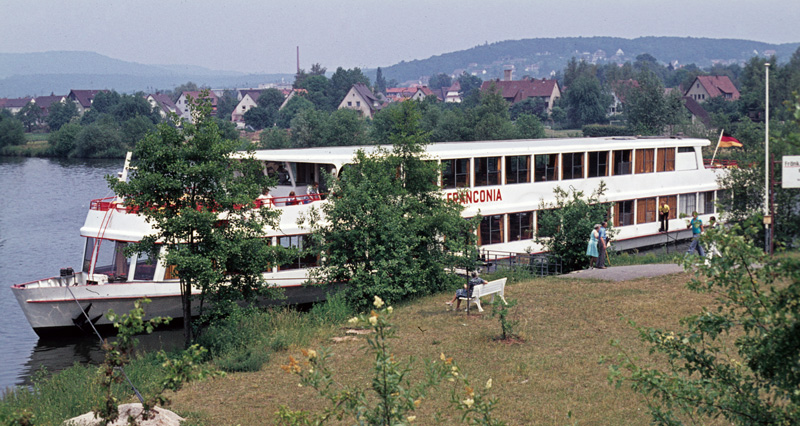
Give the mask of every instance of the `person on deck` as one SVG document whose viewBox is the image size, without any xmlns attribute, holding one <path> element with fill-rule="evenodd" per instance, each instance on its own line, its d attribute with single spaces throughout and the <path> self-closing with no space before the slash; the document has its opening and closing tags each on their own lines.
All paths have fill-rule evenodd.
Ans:
<svg viewBox="0 0 800 426">
<path fill-rule="evenodd" d="M 686 253 L 688 255 L 694 253 L 695 249 L 699 253 L 701 257 L 705 257 L 705 252 L 699 240 L 701 235 L 704 230 L 703 226 L 703 222 L 698 218 L 698 214 L 695 210 L 692 214 L 693 217 L 689 224 L 687 228 L 691 228 L 693 236 L 692 241 L 688 250 Z"/>
<path fill-rule="evenodd" d="M 586 255 L 591 257 L 589 268 L 590 269 L 594 268 L 598 261 L 598 245 L 600 224 L 595 224 L 590 234 L 590 239 L 588 243 Z"/>
<path fill-rule="evenodd" d="M 456 309 L 457 311 L 460 307 L 461 298 L 470 298 L 473 292 L 473 288 L 477 285 L 486 284 L 487 281 L 479 277 L 476 271 L 473 271 L 467 285 L 463 286 L 465 287 L 457 290 L 452 300 L 445 303 L 449 306 L 452 306 L 453 302 L 456 302 Z"/>
<path fill-rule="evenodd" d="M 666 200 L 664 200 L 662 204 L 659 208 L 659 213 L 660 227 L 659 232 L 668 232 L 668 228 L 670 208 Z"/>
</svg>

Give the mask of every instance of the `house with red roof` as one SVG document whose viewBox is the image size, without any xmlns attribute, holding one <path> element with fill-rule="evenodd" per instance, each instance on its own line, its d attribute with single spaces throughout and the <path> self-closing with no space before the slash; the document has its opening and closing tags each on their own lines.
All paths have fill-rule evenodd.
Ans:
<svg viewBox="0 0 800 426">
<path fill-rule="evenodd" d="M 712 98 L 721 96 L 726 100 L 734 101 L 740 99 L 740 93 L 728 76 L 697 76 L 683 96 L 690 97 L 700 103 Z"/>
<path fill-rule="evenodd" d="M 33 101 L 33 98 L 5 98 L 0 100 L 0 108 L 4 109 L 8 111 L 13 114 L 16 114 L 24 107 L 30 102 Z"/>
<path fill-rule="evenodd" d="M 561 97 L 561 90 L 556 80 L 541 79 L 503 80 L 496 79 L 483 82 L 480 88 L 481 92 L 487 92 L 493 87 L 500 93 L 503 98 L 513 105 L 514 104 L 532 98 L 539 98 L 546 102 L 548 112 L 551 111 L 555 100 Z"/>
<path fill-rule="evenodd" d="M 180 117 L 191 121 L 191 114 L 190 114 L 188 98 L 198 99 L 202 93 L 201 91 L 185 91 L 187 92 L 182 92 L 175 104 L 177 108 L 177 112 Z M 211 115 L 214 116 L 216 115 L 218 100 L 219 100 L 217 96 L 213 91 L 209 91 L 207 97 L 211 102 L 212 110 Z"/>
<path fill-rule="evenodd" d="M 149 102 L 152 108 L 157 108 L 162 119 L 166 118 L 170 113 L 179 113 L 177 107 L 169 95 L 158 93 L 147 95 L 145 99 Z"/>
<path fill-rule="evenodd" d="M 639 84 L 637 80 L 630 79 L 626 80 L 619 80 L 611 83 L 611 88 L 612 102 L 609 108 L 607 116 L 613 116 L 619 115 L 622 113 L 622 109 L 627 97 L 631 90 L 639 88 Z"/>
<path fill-rule="evenodd" d="M 262 89 L 245 89 L 240 91 L 241 99 L 234 109 L 231 114 L 231 121 L 235 123 L 238 128 L 244 128 L 245 126 L 244 116 L 246 112 L 258 105 L 257 101 L 260 96 Z"/>
<path fill-rule="evenodd" d="M 348 108 L 360 111 L 364 117 L 371 118 L 374 113 L 381 109 L 382 105 L 380 101 L 364 83 L 357 83 L 353 85 L 339 105 L 338 109 Z"/>
<path fill-rule="evenodd" d="M 82 114 L 87 110 L 91 109 L 92 102 L 97 93 L 101 92 L 108 92 L 108 90 L 78 90 L 72 89 L 67 96 L 67 100 L 68 99 L 76 103 L 79 113 Z"/>
<path fill-rule="evenodd" d="M 49 110 L 51 106 L 55 103 L 60 102 L 66 102 L 66 96 L 60 95 L 54 95 L 52 94 L 48 96 L 42 96 L 36 97 L 33 101 L 37 107 L 39 107 L 41 113 L 40 117 L 43 119 L 49 115 Z"/>
</svg>

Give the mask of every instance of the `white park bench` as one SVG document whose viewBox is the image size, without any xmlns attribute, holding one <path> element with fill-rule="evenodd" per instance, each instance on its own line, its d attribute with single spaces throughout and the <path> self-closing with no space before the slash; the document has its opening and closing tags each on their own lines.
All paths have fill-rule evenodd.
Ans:
<svg viewBox="0 0 800 426">
<path fill-rule="evenodd" d="M 494 280 L 487 283 L 474 286 L 473 289 L 471 298 L 463 297 L 458 298 L 461 300 L 468 300 L 468 305 L 474 303 L 480 312 L 484 311 L 481 305 L 480 298 L 484 296 L 492 295 L 492 303 L 494 300 L 495 294 L 500 297 L 504 304 L 508 304 L 504 298 L 504 288 L 508 278 L 502 278 L 500 279 Z"/>
</svg>

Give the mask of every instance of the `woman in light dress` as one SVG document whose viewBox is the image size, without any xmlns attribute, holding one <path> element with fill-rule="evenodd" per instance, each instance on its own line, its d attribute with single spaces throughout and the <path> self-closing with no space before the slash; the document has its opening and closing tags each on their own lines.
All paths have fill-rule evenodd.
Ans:
<svg viewBox="0 0 800 426">
<path fill-rule="evenodd" d="M 590 257 L 590 264 L 589 269 L 592 269 L 596 265 L 598 256 L 598 245 L 600 224 L 595 224 L 591 232 L 586 254 Z"/>
</svg>

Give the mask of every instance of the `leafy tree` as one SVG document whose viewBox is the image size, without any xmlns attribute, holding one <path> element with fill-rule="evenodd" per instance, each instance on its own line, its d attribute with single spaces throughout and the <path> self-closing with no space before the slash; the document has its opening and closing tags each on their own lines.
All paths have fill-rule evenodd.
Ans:
<svg viewBox="0 0 800 426">
<path fill-rule="evenodd" d="M 565 96 L 567 107 L 567 116 L 573 127 L 580 127 L 581 125 L 604 123 L 608 121 L 606 115 L 608 106 L 611 102 L 611 98 L 602 92 L 599 82 L 596 77 L 592 77 L 580 76 L 569 86 Z"/>
<path fill-rule="evenodd" d="M 764 122 L 765 98 L 765 63 L 770 62 L 774 68 L 777 63 L 777 58 L 773 56 L 769 59 L 753 56 L 746 64 L 742 73 L 741 80 L 741 95 L 740 102 L 741 112 L 752 119 Z M 776 94 L 774 90 L 770 90 L 770 105 L 771 109 L 770 113 L 774 115 L 774 109 L 780 104 L 776 104 Z"/>
<path fill-rule="evenodd" d="M 137 142 L 145 137 L 149 133 L 156 129 L 156 125 L 147 117 L 139 115 L 131 118 L 123 122 L 120 127 L 120 134 L 123 144 L 128 147 L 134 147 Z"/>
<path fill-rule="evenodd" d="M 123 94 L 117 97 L 116 103 L 111 106 L 108 112 L 116 118 L 119 123 L 137 117 L 146 117 L 154 124 L 160 122 L 160 116 L 151 106 L 144 96 Z M 117 92 L 109 92 L 113 94 Z"/>
<path fill-rule="evenodd" d="M 541 122 L 548 119 L 547 103 L 541 98 L 537 97 L 535 98 L 529 98 L 523 101 L 515 103 L 510 108 L 510 115 L 512 120 L 516 120 L 519 116 L 524 114 L 536 116 Z"/>
<path fill-rule="evenodd" d="M 309 74 L 313 76 L 315 75 L 318 76 L 325 76 L 327 69 L 328 68 L 324 67 L 319 63 L 315 63 L 314 65 L 313 63 Z"/>
<path fill-rule="evenodd" d="M 535 241 L 545 246 L 548 252 L 559 257 L 565 270 L 570 271 L 586 266 L 588 259 L 586 255 L 587 245 L 594 224 L 599 224 L 606 220 L 607 213 L 611 205 L 600 201 L 606 190 L 606 184 L 602 181 L 597 190 L 587 197 L 580 191 L 573 188 L 569 192 L 559 187 L 554 188 L 556 200 L 552 203 L 541 203 L 538 221 L 539 228 Z"/>
<path fill-rule="evenodd" d="M 293 147 L 288 131 L 285 129 L 273 127 L 262 131 L 260 135 L 260 140 L 258 146 L 259 149 L 284 149 Z"/>
<path fill-rule="evenodd" d="M 715 294 L 715 305 L 681 321 L 681 330 L 671 331 L 641 326 L 629 321 L 638 330 L 640 340 L 649 345 L 651 354 L 663 355 L 657 364 L 647 365 L 635 358 L 618 342 L 613 343 L 622 351 L 610 368 L 609 380 L 618 386 L 626 385 L 645 396 L 654 424 L 665 425 L 697 424 L 721 417 L 728 423 L 736 425 L 791 425 L 800 423 L 800 336 L 800 275 L 800 262 L 794 257 L 771 257 L 752 245 L 754 230 L 735 225 L 732 229 L 709 230 L 705 238 L 717 247 L 721 254 L 704 260 L 691 255 L 683 261 L 686 268 L 696 272 L 687 286 L 691 291 Z"/>
<path fill-rule="evenodd" d="M 293 147 L 302 148 L 321 146 L 326 145 L 325 136 L 325 129 L 327 125 L 327 121 L 328 113 L 312 109 L 307 109 L 299 112 L 291 121 L 291 138 Z"/>
<path fill-rule="evenodd" d="M 367 136 L 367 127 L 366 122 L 361 116 L 360 112 L 352 109 L 345 108 L 335 110 L 328 116 L 326 125 L 324 129 L 323 137 L 324 145 L 336 146 L 366 145 L 368 143 Z"/>
<path fill-rule="evenodd" d="M 377 149 L 371 155 L 359 150 L 352 164 L 341 171 L 341 176 L 332 182 L 331 192 L 337 195 L 320 207 L 325 216 L 324 222 L 313 216 L 308 217 L 315 241 L 323 254 L 324 262 L 314 273 L 315 279 L 325 282 L 348 282 L 347 298 L 350 305 L 360 310 L 369 308 L 373 296 L 378 296 L 390 303 L 441 291 L 460 281 L 446 270 L 457 265 L 468 268 L 475 257 L 474 221 L 466 221 L 460 217 L 461 206 L 442 197 L 437 186 L 438 166 L 424 158 L 424 146 L 428 138 L 420 129 L 418 105 L 412 102 L 402 102 L 401 107 L 389 110 L 394 130 L 389 133 L 393 147 L 391 151 Z"/>
<path fill-rule="evenodd" d="M 231 116 L 239 102 L 235 90 L 226 89 L 218 99 L 217 104 L 217 117 L 230 121 Z"/>
<path fill-rule="evenodd" d="M 469 141 L 476 140 L 475 132 L 475 128 L 473 124 L 473 115 L 460 110 L 446 110 L 442 112 L 441 117 L 437 123 L 431 134 L 431 140 L 436 142 L 457 141 Z"/>
<path fill-rule="evenodd" d="M 483 81 L 480 77 L 474 76 L 464 71 L 457 79 L 461 87 L 461 92 L 465 98 L 479 91 Z"/>
<path fill-rule="evenodd" d="M 387 88 L 387 82 L 383 74 L 381 67 L 378 67 L 377 69 L 375 85 L 374 89 L 376 93 L 385 93 Z"/>
<path fill-rule="evenodd" d="M 514 123 L 514 125 L 516 132 L 516 138 L 523 139 L 536 139 L 545 138 L 546 135 L 544 127 L 541 121 L 536 116 L 528 114 L 521 114 Z"/>
<path fill-rule="evenodd" d="M 268 108 L 257 106 L 248 110 L 243 116 L 245 124 L 252 127 L 257 130 L 272 127 L 275 123 L 277 116 L 277 111 L 270 108 Z"/>
<path fill-rule="evenodd" d="M 305 97 L 306 96 L 298 95 L 291 98 L 283 108 L 279 111 L 276 123 L 281 128 L 291 128 L 291 120 L 300 112 L 304 110 L 314 109 L 315 108 L 314 104 Z"/>
<path fill-rule="evenodd" d="M 597 79 L 597 66 L 593 64 L 590 64 L 583 60 L 578 61 L 574 56 L 568 62 L 564 70 L 563 86 L 568 88 L 568 90 L 572 88 L 573 84 L 580 79 Z"/>
<path fill-rule="evenodd" d="M 331 82 L 325 76 L 319 75 L 311 75 L 305 79 L 299 88 L 307 90 L 305 97 L 314 105 L 316 109 L 327 111 L 333 110 L 331 92 Z"/>
<path fill-rule="evenodd" d="M 493 85 L 489 90 L 481 94 L 481 102 L 480 106 L 476 108 L 475 115 L 477 119 L 475 126 L 475 136 L 476 140 L 498 140 L 513 139 L 515 136 L 514 128 L 510 120 L 509 104 L 496 89 Z"/>
<path fill-rule="evenodd" d="M 35 103 L 31 101 L 24 106 L 16 113 L 16 117 L 24 126 L 28 132 L 33 131 L 33 128 L 38 125 L 42 117 L 42 113 L 41 109 Z"/>
<path fill-rule="evenodd" d="M 277 89 L 273 88 L 262 90 L 256 102 L 258 106 L 264 108 L 268 109 L 273 110 L 277 112 L 284 101 L 285 97 L 281 91 Z"/>
<path fill-rule="evenodd" d="M 100 122 L 96 122 L 83 127 L 77 135 L 75 141 L 75 148 L 70 151 L 70 156 L 77 158 L 119 158 L 124 156 L 129 148 L 123 141 L 118 126 L 114 123 Z"/>
<path fill-rule="evenodd" d="M 92 101 L 92 109 L 98 113 L 103 113 L 112 114 L 112 109 L 119 103 L 121 98 L 120 94 L 115 91 L 99 91 L 95 96 Z"/>
<path fill-rule="evenodd" d="M 5 117 L 0 120 L 0 148 L 8 146 L 25 144 L 25 128 L 21 121 L 15 118 L 9 117 Z"/>
<path fill-rule="evenodd" d="M 216 121 L 212 119 L 210 101 L 202 97 L 191 104 L 194 122 L 183 122 L 181 128 L 163 123 L 134 149 L 133 170 L 128 182 L 122 182 L 109 178 L 109 185 L 114 192 L 125 199 L 125 204 L 138 209 L 157 231 L 134 244 L 132 250 L 154 254 L 163 245 L 166 249 L 165 264 L 174 265 L 180 279 L 186 347 L 192 342 L 192 287 L 201 290 L 201 307 L 206 299 L 216 304 L 244 298 L 251 300 L 266 289 L 260 272 L 279 260 L 274 249 L 270 249 L 268 240 L 261 237 L 265 226 L 277 226 L 277 212 L 267 208 L 251 209 L 241 206 L 252 206 L 253 200 L 271 183 L 262 171 L 262 166 L 249 155 L 233 157 L 238 142 L 222 139 Z"/>
<path fill-rule="evenodd" d="M 57 131 L 64 125 L 70 122 L 74 118 L 78 117 L 79 113 L 76 104 L 73 102 L 68 100 L 64 102 L 55 102 L 50 106 L 49 111 L 46 121 L 51 131 Z"/>
<path fill-rule="evenodd" d="M 676 118 L 682 110 L 682 105 L 677 105 L 673 102 L 669 102 L 664 93 L 664 88 L 660 80 L 652 73 L 644 72 L 638 76 L 639 88 L 631 88 L 628 94 L 625 111 L 629 127 L 640 134 L 653 135 L 661 134 L 667 125 L 675 123 Z"/>
<path fill-rule="evenodd" d="M 54 155 L 58 157 L 74 157 L 73 151 L 75 150 L 77 138 L 83 127 L 80 124 L 71 122 L 64 125 L 58 130 L 50 133 L 48 136 L 48 142 Z"/>
<path fill-rule="evenodd" d="M 190 81 L 182 85 L 176 86 L 173 92 L 172 99 L 173 102 L 176 102 L 183 92 L 192 92 L 199 91 L 200 87 L 195 83 Z"/>
<path fill-rule="evenodd" d="M 448 74 L 440 73 L 430 77 L 428 85 L 429 89 L 435 90 L 440 89 L 444 87 L 450 87 L 452 84 L 452 78 Z"/>
</svg>

